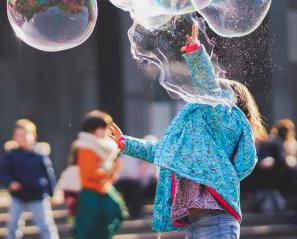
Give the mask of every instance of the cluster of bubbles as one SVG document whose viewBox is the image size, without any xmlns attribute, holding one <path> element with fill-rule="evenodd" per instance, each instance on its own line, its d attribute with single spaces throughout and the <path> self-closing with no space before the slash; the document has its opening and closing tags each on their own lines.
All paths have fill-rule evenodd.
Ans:
<svg viewBox="0 0 297 239">
<path fill-rule="evenodd" d="M 7 0 L 7 8 L 8 18 L 11 25 L 17 36 L 27 44 L 42 51 L 51 51 L 49 52 L 64 50 L 80 45 L 83 42 L 90 36 L 95 26 L 97 18 L 97 4 L 96 0 Z"/>
<path fill-rule="evenodd" d="M 57 51 L 72 48 L 84 42 L 90 35 L 94 29 L 97 18 L 97 4 L 96 0 L 7 0 L 7 7 L 9 20 L 18 37 L 31 46 L 44 51 Z M 149 30 L 154 30 L 159 29 L 167 25 L 176 16 L 195 12 L 197 11 L 206 21 L 211 29 L 219 35 L 229 37 L 236 37 L 248 34 L 257 28 L 265 16 L 271 4 L 271 0 L 246 0 L 242 1 L 234 0 L 109 0 L 117 7 L 130 12 L 132 18 L 140 25 Z"/>
<path fill-rule="evenodd" d="M 271 4 L 271 0 L 201 0 L 120 0 L 109 0 L 117 7 L 130 12 L 131 16 L 137 23 L 150 30 L 154 30 L 164 26 L 169 23 L 172 18 L 177 15 L 183 15 L 189 13 L 198 12 L 205 20 L 211 29 L 219 35 L 226 37 L 237 37 L 246 35 L 252 32 L 261 24 L 269 9 Z"/>
<path fill-rule="evenodd" d="M 181 98 L 188 102 L 195 103 L 204 103 L 216 105 L 218 103 L 233 104 L 235 100 L 231 97 L 230 99 L 197 92 L 193 84 L 188 67 L 179 49 L 186 44 L 186 34 L 191 33 L 191 28 L 193 23 L 198 24 L 201 32 L 199 38 L 202 42 L 211 58 L 218 78 L 225 77 L 224 71 L 222 71 L 217 58 L 213 52 L 214 44 L 208 37 L 206 33 L 206 28 L 209 27 L 217 34 L 224 37 L 234 37 L 245 36 L 252 32 L 260 25 L 267 13 L 271 4 L 271 0 L 247 0 L 243 1 L 233 0 L 125 0 L 109 0 L 116 6 L 124 10 L 129 12 L 134 22 L 128 33 L 133 56 L 140 64 L 144 72 L 148 74 L 153 78 L 159 78 L 160 83 L 167 91 L 170 95 Z"/>
<path fill-rule="evenodd" d="M 193 86 L 189 71 L 179 49 L 185 44 L 185 35 L 191 32 L 191 27 L 194 21 L 198 24 L 204 38 L 203 42 L 213 61 L 215 57 L 212 53 L 213 44 L 206 35 L 206 25 L 221 37 L 240 37 L 251 33 L 260 25 L 269 10 L 272 0 L 108 0 L 115 6 L 125 11 L 129 12 L 134 22 L 128 33 L 134 58 L 138 60 L 145 72 L 154 77 L 158 77 L 162 86 L 171 94 L 178 96 L 189 102 L 215 104 L 223 100 L 212 96 L 198 94 Z M 59 51 L 74 47 L 85 41 L 93 31 L 97 18 L 97 0 L 7 0 L 7 7 L 9 20 L 18 37 L 31 46 L 44 51 Z M 221 69 L 214 63 L 218 74 Z"/>
</svg>

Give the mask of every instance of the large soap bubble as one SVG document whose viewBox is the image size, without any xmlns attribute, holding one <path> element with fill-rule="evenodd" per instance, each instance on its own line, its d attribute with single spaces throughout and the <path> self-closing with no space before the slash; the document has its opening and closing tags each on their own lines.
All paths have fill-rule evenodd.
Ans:
<svg viewBox="0 0 297 239">
<path fill-rule="evenodd" d="M 140 0 L 110 0 L 114 5 L 124 10 L 129 11 L 132 17 L 137 23 L 150 30 L 155 29 L 159 29 L 169 23 L 174 16 L 181 15 L 197 11 L 206 21 L 211 29 L 219 35 L 226 37 L 237 37 L 247 35 L 256 29 L 261 23 L 269 10 L 272 0 Z"/>
<path fill-rule="evenodd" d="M 214 0 L 204 8 L 200 8 L 200 0 L 192 0 L 193 4 L 199 12 L 207 22 L 210 28 L 219 35 L 226 37 L 238 37 L 243 36 L 249 34 L 255 30 L 261 23 L 266 15 L 269 9 L 271 4 L 271 0 Z"/>
<path fill-rule="evenodd" d="M 141 1 L 133 0 L 110 0 L 111 3 L 117 7 L 123 9 L 121 10 L 130 11 L 136 11 L 138 10 L 134 7 L 141 3 L 142 3 L 143 7 L 142 10 L 146 9 L 145 10 L 150 12 L 155 15 L 157 15 L 149 8 L 157 9 L 158 13 L 171 13 L 175 12 L 177 15 L 179 11 L 184 12 L 186 8 L 187 9 L 191 11 L 195 11 L 194 6 L 193 8 L 191 0 L 145 0 Z M 199 0 L 201 3 L 202 1 L 205 6 L 213 0 Z M 143 12 L 143 14 L 151 15 L 149 13 Z"/>
<path fill-rule="evenodd" d="M 220 104 L 233 105 L 235 101 L 230 91 L 226 90 L 222 91 L 220 95 L 216 94 L 209 94 L 204 91 L 198 91 L 191 77 L 189 69 L 179 49 L 186 43 L 186 34 L 190 34 L 193 22 L 199 23 L 200 32 L 200 37 L 199 38 L 207 50 L 212 59 L 216 59 L 212 53 L 213 44 L 206 35 L 206 27 L 203 20 L 192 14 L 186 14 L 172 18 L 168 24 L 160 29 L 156 30 L 149 30 L 139 24 L 134 23 L 128 33 L 131 44 L 131 49 L 133 56 L 138 62 L 142 69 L 150 78 L 159 79 L 160 84 L 167 90 L 171 97 L 176 98 L 181 98 L 186 101 L 192 103 L 210 104 L 213 105 Z M 218 74 L 219 70 L 215 61 L 213 65 Z M 218 78 L 223 77 L 223 75 L 216 74 Z"/>
<path fill-rule="evenodd" d="M 110 0 L 111 3 L 125 11 L 129 11 L 131 15 L 135 22 L 141 25 L 147 29 L 152 30 L 157 29 L 164 26 L 169 23 L 172 18 L 177 15 L 188 13 L 195 11 L 194 7 L 190 0 L 174 0 L 176 1 L 170 0 Z"/>
<path fill-rule="evenodd" d="M 10 23 L 17 36 L 27 44 L 37 49 L 45 51 L 60 51 L 75 47 L 84 42 L 91 34 L 95 26 L 97 15 L 97 4 L 96 0 L 7 0 L 7 10 Z"/>
<path fill-rule="evenodd" d="M 195 7 L 197 11 L 198 10 L 199 10 L 204 8 L 210 4 L 213 0 L 191 0 L 191 1 Z"/>
</svg>

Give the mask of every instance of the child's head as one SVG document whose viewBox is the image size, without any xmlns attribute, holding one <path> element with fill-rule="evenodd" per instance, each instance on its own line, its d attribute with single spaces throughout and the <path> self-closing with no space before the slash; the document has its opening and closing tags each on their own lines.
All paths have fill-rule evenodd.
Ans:
<svg viewBox="0 0 297 239">
<path fill-rule="evenodd" d="M 104 138 L 105 137 L 107 132 L 107 128 L 113 121 L 112 117 L 108 114 L 107 113 L 95 110 L 88 113 L 85 116 L 82 123 L 81 130 L 88 133 L 93 134 L 100 138 Z"/>
<path fill-rule="evenodd" d="M 37 128 L 35 124 L 31 121 L 27 119 L 21 119 L 16 121 L 15 126 L 13 133 L 12 138 L 18 145 L 21 149 L 22 148 L 28 149 L 33 147 L 36 142 L 37 134 Z"/>
<path fill-rule="evenodd" d="M 253 129 L 254 133 L 256 139 L 264 139 L 267 137 L 267 133 L 265 127 L 264 128 L 262 117 L 260 113 L 257 105 L 252 95 L 248 89 L 244 85 L 239 82 L 225 79 L 220 79 L 220 84 L 222 88 L 226 89 L 230 87 L 232 87 L 231 88 L 235 94 L 237 100 L 236 104 L 246 116 L 250 123 Z"/>
<path fill-rule="evenodd" d="M 276 123 L 271 130 L 271 134 L 275 136 L 277 136 L 285 140 L 295 139 L 295 124 L 289 119 L 283 119 L 276 122 Z"/>
</svg>

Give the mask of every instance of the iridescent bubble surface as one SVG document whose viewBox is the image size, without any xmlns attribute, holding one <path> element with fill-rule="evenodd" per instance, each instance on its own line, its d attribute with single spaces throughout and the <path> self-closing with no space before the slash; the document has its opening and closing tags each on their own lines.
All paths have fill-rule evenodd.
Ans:
<svg viewBox="0 0 297 239">
<path fill-rule="evenodd" d="M 97 17 L 97 4 L 96 0 L 7 0 L 7 11 L 10 24 L 18 37 L 27 44 L 39 50 L 51 52 L 65 50 L 79 45 L 85 41 L 91 34 L 95 26 Z"/>
<path fill-rule="evenodd" d="M 238 37 L 243 36 L 249 34 L 255 30 L 262 22 L 266 15 L 271 5 L 271 0 L 214 0 L 208 5 L 202 9 L 199 8 L 199 0 L 192 0 L 193 4 L 196 8 L 199 13 L 206 21 L 211 29 L 219 35 L 225 37 Z"/>
<path fill-rule="evenodd" d="M 210 3 L 214 1 L 212 0 L 191 0 L 191 3 L 195 6 L 196 10 L 199 10 L 204 8 L 210 4 Z"/>
<path fill-rule="evenodd" d="M 111 3 L 125 11 L 129 11 L 131 16 L 135 21 L 137 23 L 148 29 L 152 30 L 157 29 L 164 26 L 169 23 L 172 18 L 177 15 L 188 13 L 195 11 L 194 7 L 190 0 L 174 0 L 176 1 L 168 0 L 110 0 Z"/>
<path fill-rule="evenodd" d="M 272 0 L 140 0 L 110 0 L 114 5 L 124 10 L 129 11 L 133 19 L 139 24 L 148 29 L 157 29 L 164 26 L 175 16 L 197 11 L 206 21 L 211 29 L 218 34 L 225 37 L 237 37 L 249 34 L 257 28 L 261 23 L 269 10 Z"/>
</svg>

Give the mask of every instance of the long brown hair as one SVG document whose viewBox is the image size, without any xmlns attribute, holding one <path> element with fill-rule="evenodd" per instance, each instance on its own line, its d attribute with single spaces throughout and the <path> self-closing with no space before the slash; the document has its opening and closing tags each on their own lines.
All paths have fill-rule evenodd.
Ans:
<svg viewBox="0 0 297 239">
<path fill-rule="evenodd" d="M 242 111 L 245 114 L 251 125 L 256 139 L 260 140 L 264 140 L 267 136 L 267 132 L 265 128 L 263 119 L 261 115 L 258 107 L 254 98 L 246 86 L 245 86 L 241 83 L 236 81 L 224 79 L 220 79 L 220 83 L 222 88 L 227 88 L 231 87 L 231 88 L 235 94 L 237 100 L 236 104 Z"/>
</svg>

